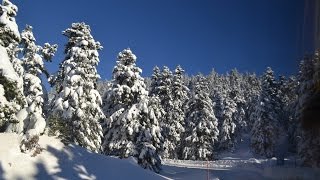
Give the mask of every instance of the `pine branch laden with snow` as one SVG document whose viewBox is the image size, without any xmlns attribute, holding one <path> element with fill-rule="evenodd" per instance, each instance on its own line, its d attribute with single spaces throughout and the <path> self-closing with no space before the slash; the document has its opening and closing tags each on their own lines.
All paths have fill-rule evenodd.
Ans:
<svg viewBox="0 0 320 180">
<path fill-rule="evenodd" d="M 187 105 L 187 117 L 185 122 L 186 126 L 185 138 L 183 140 L 183 147 L 182 158 L 192 160 L 210 160 L 216 158 L 213 157 L 214 151 L 214 146 L 218 139 L 219 132 L 218 127 L 218 121 L 214 114 L 212 101 L 209 97 L 208 90 L 208 85 L 204 77 L 198 75 L 198 81 L 194 85 L 191 97 Z"/>
<path fill-rule="evenodd" d="M 19 133 L 23 132 L 23 125 L 19 122 L 23 121 L 19 117 L 19 112 L 26 105 L 25 98 L 23 94 L 23 81 L 22 77 L 23 73 L 23 68 L 21 62 L 18 58 L 18 43 L 20 40 L 20 36 L 17 25 L 15 21 L 15 17 L 17 13 L 18 8 L 8 0 L 3 0 L 3 2 L 0 6 L 0 57 L 1 61 L 0 66 L 0 83 L 1 87 L 0 116 L 0 130 L 3 131 L 6 126 L 12 127 L 12 131 Z"/>
<path fill-rule="evenodd" d="M 0 87 L 0 131 L 4 131 L 4 129 L 6 126 L 8 122 L 14 123 L 18 122 L 18 120 L 15 114 L 19 110 L 19 106 L 13 102 L 8 101 L 5 95 L 6 93 L 6 91 L 3 85 L 2 86 L 3 81 L 1 76 L 0 78 L 1 80 Z"/>
<path fill-rule="evenodd" d="M 255 117 L 257 117 L 253 126 L 252 133 L 251 141 L 251 145 L 254 151 L 258 154 L 268 157 L 273 157 L 275 154 L 275 147 L 277 143 L 277 139 L 279 138 L 280 132 L 279 125 L 280 127 L 279 121 L 280 101 L 277 95 L 277 85 L 274 78 L 273 72 L 271 68 L 267 68 L 267 69 L 262 78 L 262 91 L 260 96 L 259 103 L 256 107 L 256 113 Z"/>
<path fill-rule="evenodd" d="M 163 116 L 164 112 L 161 106 L 159 98 L 157 96 L 153 96 L 146 99 L 142 100 L 139 106 L 141 119 L 140 122 L 140 128 L 136 144 L 136 150 L 137 154 L 135 155 L 138 160 L 138 164 L 140 164 L 143 168 L 147 168 L 154 171 L 158 173 L 161 169 L 161 159 L 159 155 L 163 148 L 163 138 L 161 132 L 160 126 L 158 120 Z"/>
<path fill-rule="evenodd" d="M 23 110 L 26 105 L 26 101 L 23 92 L 23 79 L 21 76 L 23 72 L 20 60 L 15 56 L 9 56 L 10 49 L 0 46 L 0 56 L 1 60 L 0 67 L 0 83 L 3 87 L 3 93 L 2 102 L 0 102 L 0 109 L 0 118 L 2 122 L 1 124 L 6 125 L 6 131 L 10 132 L 23 133 L 23 122 L 24 118 L 20 115 L 23 114 Z M 20 72 L 17 72 L 17 67 L 19 67 Z"/>
<path fill-rule="evenodd" d="M 139 123 L 139 109 L 137 108 L 137 104 L 135 104 L 126 110 L 121 109 L 112 114 L 106 121 L 105 125 L 103 126 L 104 130 L 104 143 L 102 144 L 103 148 L 105 154 L 118 156 L 122 158 L 126 158 L 135 154 L 136 154 L 136 147 L 135 140 L 139 131 L 140 124 Z"/>
<path fill-rule="evenodd" d="M 62 120 L 66 121 L 69 126 L 69 132 L 68 137 L 70 141 L 95 152 L 100 151 L 102 131 L 99 121 L 105 117 L 100 107 L 102 100 L 99 93 L 96 89 L 96 85 L 97 81 L 100 77 L 96 69 L 99 62 L 99 55 L 98 50 L 102 49 L 100 43 L 95 41 L 92 37 L 90 27 L 84 23 L 73 23 L 71 28 L 66 29 L 63 33 L 68 39 L 65 50 L 66 57 L 60 65 L 58 73 L 50 78 L 51 83 L 55 89 L 54 97 L 50 104 L 52 115 L 58 114 Z"/>
<path fill-rule="evenodd" d="M 1 35 L 0 41 L 0 45 L 6 47 L 10 44 L 14 42 L 19 42 L 20 40 L 20 34 L 18 29 L 18 25 L 16 24 L 15 17 L 17 14 L 18 10 L 17 6 L 13 4 L 8 0 L 3 0 L 2 3 L 2 5 L 0 5 L 0 27 L 1 25 L 0 32 L 0 37 Z"/>
</svg>

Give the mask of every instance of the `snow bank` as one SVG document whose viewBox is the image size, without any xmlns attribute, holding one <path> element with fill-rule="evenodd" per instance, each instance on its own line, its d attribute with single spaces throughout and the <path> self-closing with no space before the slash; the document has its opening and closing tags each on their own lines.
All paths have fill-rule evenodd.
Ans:
<svg viewBox="0 0 320 180">
<path fill-rule="evenodd" d="M 268 162 L 268 160 L 258 159 L 254 162 L 249 160 L 241 160 L 232 160 L 228 161 L 222 160 L 205 162 L 207 161 L 196 161 L 164 160 L 163 170 L 159 173 L 164 176 L 175 179 L 193 180 L 194 179 L 215 179 L 232 180 L 236 179 L 241 180 L 245 180 L 268 179 L 272 179 L 276 180 L 281 179 L 294 179 L 315 180 L 319 179 L 320 175 L 320 169 L 305 168 L 290 166 L 276 166 L 275 163 L 262 163 L 264 162 Z"/>
<path fill-rule="evenodd" d="M 21 136 L 11 133 L 0 133 L 0 179 L 164 179 L 166 178 L 147 170 L 143 169 L 132 159 L 121 160 L 114 157 L 108 157 L 103 155 L 90 152 L 85 149 L 75 145 L 65 146 L 57 139 L 53 137 L 43 136 L 40 137 L 39 143 L 41 147 L 45 148 L 41 153 L 35 157 L 32 157 L 28 154 L 21 153 L 19 147 L 19 143 L 21 139 Z"/>
<path fill-rule="evenodd" d="M 240 159 L 234 158 L 229 160 L 205 161 L 176 160 L 163 159 L 163 164 L 164 162 L 163 170 L 160 174 L 164 176 L 169 177 L 175 179 L 182 179 L 186 180 L 190 179 L 207 179 L 208 175 L 210 179 L 221 179 L 225 180 L 242 179 L 246 180 L 249 179 L 276 179 L 274 180 L 283 179 L 294 179 L 315 180 L 319 179 L 320 175 L 320 169 L 313 168 L 299 167 L 295 167 L 293 163 L 287 158 L 286 161 L 285 166 L 276 166 L 276 158 L 268 159 L 257 159 L 253 158 L 247 159 Z"/>
<path fill-rule="evenodd" d="M 213 161 L 202 161 L 180 160 L 163 159 L 163 171 L 159 174 L 175 179 L 182 179 L 186 180 L 190 179 L 215 179 L 232 180 L 236 179 L 240 180 L 242 179 L 246 180 L 267 179 L 293 179 L 314 180 L 318 180 L 320 176 L 320 169 L 305 168 L 301 167 L 296 167 L 294 157 L 286 157 L 284 166 L 277 166 L 276 164 L 277 158 L 266 159 L 260 158 L 255 158 L 251 152 L 249 146 L 250 143 L 248 135 L 245 135 L 243 140 L 234 152 L 224 152 L 219 155 L 219 160 Z"/>
</svg>

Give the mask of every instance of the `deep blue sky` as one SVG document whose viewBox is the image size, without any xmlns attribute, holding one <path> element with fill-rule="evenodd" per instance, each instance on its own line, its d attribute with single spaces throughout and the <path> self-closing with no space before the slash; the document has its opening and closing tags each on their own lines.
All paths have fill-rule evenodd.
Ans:
<svg viewBox="0 0 320 180">
<path fill-rule="evenodd" d="M 213 68 L 220 73 L 236 68 L 241 71 L 255 72 L 259 74 L 264 71 L 267 66 L 271 66 L 278 74 L 292 75 L 297 72 L 298 62 L 301 58 L 302 54 L 303 11 L 304 7 L 303 0 L 162 0 L 40 0 L 11 0 L 20 8 L 16 18 L 20 31 L 28 24 L 33 25 L 35 35 L 39 44 L 46 42 L 59 44 L 58 54 L 54 59 L 55 63 L 51 64 L 48 68 L 51 73 L 57 71 L 58 64 L 63 60 L 63 54 L 64 44 L 68 41 L 60 33 L 70 26 L 72 22 L 84 22 L 90 25 L 94 38 L 102 43 L 104 48 L 100 53 L 101 62 L 97 68 L 103 79 L 110 79 L 112 70 L 115 63 L 118 52 L 125 48 L 130 47 L 137 56 L 137 63 L 143 70 L 143 76 L 150 76 L 155 65 L 161 66 L 166 65 L 172 69 L 179 64 L 185 69 L 188 74 L 195 74 L 199 72 L 206 74 Z"/>
</svg>

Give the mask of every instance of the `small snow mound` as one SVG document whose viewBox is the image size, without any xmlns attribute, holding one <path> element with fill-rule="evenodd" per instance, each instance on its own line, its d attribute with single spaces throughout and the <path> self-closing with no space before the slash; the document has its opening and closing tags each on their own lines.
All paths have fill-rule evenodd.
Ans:
<svg viewBox="0 0 320 180">
<path fill-rule="evenodd" d="M 261 160 L 260 162 L 259 160 L 254 158 L 250 158 L 248 161 L 251 163 L 254 163 L 261 164 Z"/>
</svg>

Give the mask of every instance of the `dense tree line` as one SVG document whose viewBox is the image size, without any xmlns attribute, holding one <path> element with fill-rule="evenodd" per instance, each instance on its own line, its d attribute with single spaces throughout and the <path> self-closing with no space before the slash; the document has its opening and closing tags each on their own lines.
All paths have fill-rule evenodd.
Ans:
<svg viewBox="0 0 320 180">
<path fill-rule="evenodd" d="M 51 61 L 58 47 L 47 43 L 42 46 L 37 45 L 31 26 L 27 25 L 20 34 L 15 19 L 17 7 L 8 0 L 3 0 L 0 10 L 0 59 L 0 130 L 24 134 L 26 139 L 46 133 L 59 136 L 66 143 L 74 143 L 94 152 L 126 158 L 133 155 L 142 167 L 158 172 L 161 168 L 161 158 L 200 160 L 212 160 L 218 158 L 218 154 L 224 151 L 235 151 L 245 135 L 251 137 L 251 149 L 258 155 L 269 157 L 277 156 L 280 147 L 282 151 L 297 153 L 304 165 L 320 166 L 319 156 L 320 144 L 319 126 L 313 126 L 317 121 L 317 112 L 320 89 L 320 65 L 318 53 L 303 60 L 300 65 L 300 71 L 296 76 L 288 77 L 281 76 L 277 78 L 269 66 L 261 77 L 251 73 L 241 73 L 234 69 L 225 74 L 219 74 L 213 70 L 209 75 L 188 76 L 180 65 L 172 71 L 167 67 L 155 67 L 150 78 L 141 77 L 142 69 L 136 65 L 137 58 L 130 48 L 120 51 L 110 81 L 99 81 L 100 77 L 96 67 L 99 62 L 99 52 L 102 48 L 101 44 L 92 37 L 90 27 L 84 23 L 74 23 L 62 33 L 67 39 L 64 51 L 65 57 L 60 64 L 59 69 L 56 74 L 48 74 L 42 60 Z M 46 76 L 52 87 L 49 96 L 43 85 L 42 74 Z M 288 142 L 288 147 L 280 145 Z"/>
</svg>

